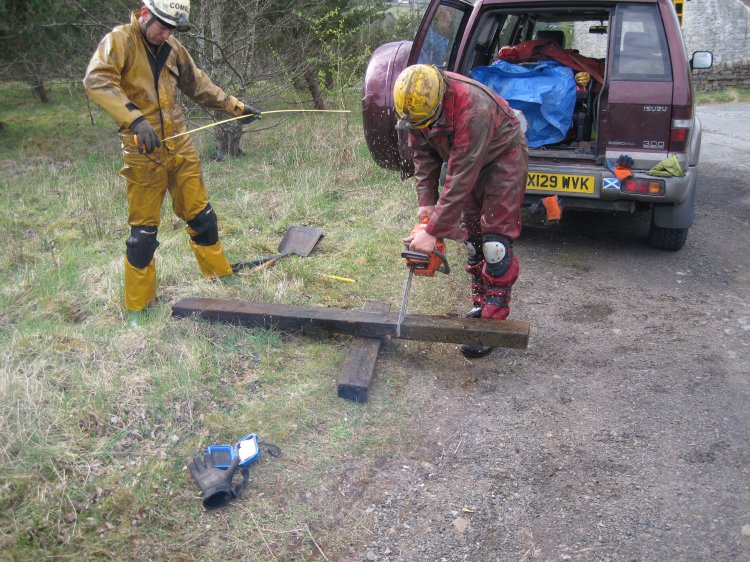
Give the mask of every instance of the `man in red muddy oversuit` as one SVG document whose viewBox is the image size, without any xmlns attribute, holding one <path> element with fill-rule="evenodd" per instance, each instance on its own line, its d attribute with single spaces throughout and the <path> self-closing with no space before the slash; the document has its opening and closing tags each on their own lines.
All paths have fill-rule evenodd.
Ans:
<svg viewBox="0 0 750 562">
<path fill-rule="evenodd" d="M 406 238 L 411 250 L 426 253 L 433 252 L 437 238 L 448 238 L 465 243 L 468 251 L 467 272 L 471 275 L 473 308 L 465 315 L 490 319 L 505 319 L 509 315 L 511 288 L 518 278 L 519 268 L 512 244 L 521 231 L 520 212 L 525 190 L 528 161 L 528 149 L 519 119 L 506 101 L 481 84 L 458 74 L 441 71 L 435 66 L 418 64 L 406 68 L 398 77 L 394 86 L 395 109 L 399 117 L 397 129 L 408 131 L 409 146 L 413 149 L 418 201 L 418 220 L 428 219 L 427 226 Z M 488 355 L 491 346 L 465 345 L 460 349 L 465 356 L 473 358 Z M 442 163 L 448 163 L 443 189 L 438 190 Z"/>
</svg>

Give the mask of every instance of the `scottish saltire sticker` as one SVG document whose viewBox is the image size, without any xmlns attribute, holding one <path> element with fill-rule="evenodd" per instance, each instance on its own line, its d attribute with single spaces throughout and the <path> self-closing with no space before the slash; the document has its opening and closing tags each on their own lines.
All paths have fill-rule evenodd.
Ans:
<svg viewBox="0 0 750 562">
<path fill-rule="evenodd" d="M 616 178 L 603 178 L 603 182 L 602 189 L 620 189 L 620 183 L 618 179 Z"/>
</svg>

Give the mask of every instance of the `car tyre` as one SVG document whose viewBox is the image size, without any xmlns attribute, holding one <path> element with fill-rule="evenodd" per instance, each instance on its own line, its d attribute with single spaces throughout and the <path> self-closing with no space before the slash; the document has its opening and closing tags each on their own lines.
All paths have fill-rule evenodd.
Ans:
<svg viewBox="0 0 750 562">
<path fill-rule="evenodd" d="M 649 233 L 649 242 L 652 247 L 663 250 L 674 251 L 682 249 L 686 241 L 689 228 L 665 228 L 657 226 L 652 221 Z"/>
</svg>

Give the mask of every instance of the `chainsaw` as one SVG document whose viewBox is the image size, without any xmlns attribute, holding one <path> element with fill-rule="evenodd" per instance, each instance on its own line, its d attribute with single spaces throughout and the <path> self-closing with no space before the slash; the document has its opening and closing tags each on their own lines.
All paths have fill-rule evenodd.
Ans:
<svg viewBox="0 0 750 562">
<path fill-rule="evenodd" d="M 440 272 L 446 274 L 450 274 L 450 268 L 445 253 L 446 246 L 443 240 L 438 239 L 432 252 L 428 254 L 409 250 L 409 243 L 404 243 L 405 249 L 401 253 L 401 257 L 405 259 L 408 272 L 403 293 L 401 306 L 396 327 L 396 337 L 400 337 L 400 329 L 406 314 L 408 302 L 413 276 L 434 277 L 436 272 Z M 413 228 L 412 233 L 419 229 L 423 229 L 426 225 L 426 221 L 422 221 Z"/>
</svg>

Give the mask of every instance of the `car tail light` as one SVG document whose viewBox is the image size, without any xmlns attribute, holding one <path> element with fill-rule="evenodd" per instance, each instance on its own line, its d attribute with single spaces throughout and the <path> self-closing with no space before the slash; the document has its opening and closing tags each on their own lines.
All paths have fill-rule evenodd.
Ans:
<svg viewBox="0 0 750 562">
<path fill-rule="evenodd" d="M 645 179 L 629 178 L 621 183 L 621 190 L 628 193 L 634 193 L 648 195 L 664 195 L 665 191 L 665 183 L 663 180 Z"/>
<path fill-rule="evenodd" d="M 692 106 L 673 106 L 670 133 L 669 152 L 686 152 L 689 134 L 692 124 Z"/>
</svg>

